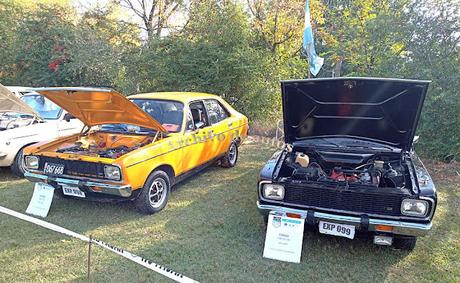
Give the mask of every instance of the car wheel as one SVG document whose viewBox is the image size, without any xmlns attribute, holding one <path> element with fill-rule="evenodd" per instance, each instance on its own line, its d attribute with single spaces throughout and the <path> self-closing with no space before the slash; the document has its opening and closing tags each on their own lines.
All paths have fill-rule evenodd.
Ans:
<svg viewBox="0 0 460 283">
<path fill-rule="evenodd" d="M 24 175 L 23 158 L 23 149 L 21 149 L 16 155 L 12 165 L 11 166 L 11 170 L 15 175 L 19 177 L 23 177 Z"/>
<path fill-rule="evenodd" d="M 238 147 L 235 141 L 233 141 L 230 145 L 230 146 L 227 152 L 223 158 L 221 160 L 221 166 L 227 168 L 234 167 L 236 164 L 238 157 Z"/>
<path fill-rule="evenodd" d="M 408 236 L 406 237 L 395 237 L 393 240 L 393 247 L 397 249 L 409 251 L 413 250 L 415 248 L 417 239 L 416 237 Z"/>
<path fill-rule="evenodd" d="M 140 212 L 147 214 L 153 214 L 162 210 L 166 205 L 169 197 L 170 189 L 170 180 L 168 175 L 164 171 L 158 170 L 152 173 L 147 180 L 141 192 L 135 201 L 135 205 Z"/>
</svg>

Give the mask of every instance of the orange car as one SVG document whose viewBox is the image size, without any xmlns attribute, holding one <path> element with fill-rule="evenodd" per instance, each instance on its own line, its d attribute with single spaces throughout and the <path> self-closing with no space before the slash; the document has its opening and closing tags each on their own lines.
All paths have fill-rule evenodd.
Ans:
<svg viewBox="0 0 460 283">
<path fill-rule="evenodd" d="M 217 161 L 224 167 L 232 167 L 236 164 L 238 156 L 238 147 L 248 131 L 248 119 L 234 109 L 220 97 L 211 94 L 178 92 L 138 94 L 126 98 L 117 92 L 109 89 L 69 88 L 44 88 L 35 90 L 86 124 L 81 133 L 49 142 L 34 145 L 24 149 L 24 159 L 25 177 L 31 181 L 46 183 L 64 195 L 78 198 L 120 200 L 128 199 L 133 201 L 140 211 L 150 214 L 160 211 L 166 206 L 172 186 L 192 174 Z"/>
</svg>

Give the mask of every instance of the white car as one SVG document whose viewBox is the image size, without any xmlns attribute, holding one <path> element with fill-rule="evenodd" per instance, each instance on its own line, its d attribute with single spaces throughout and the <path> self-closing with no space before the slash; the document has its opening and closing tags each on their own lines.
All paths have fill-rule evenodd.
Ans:
<svg viewBox="0 0 460 283">
<path fill-rule="evenodd" d="M 51 101 L 36 93 L 32 92 L 24 94 L 19 98 L 0 83 L 0 167 L 11 167 L 12 172 L 19 176 L 23 176 L 22 157 L 22 150 L 27 146 L 38 142 L 42 142 L 77 133 L 81 131 L 83 127 L 83 123 L 79 120 L 73 117 Z"/>
<path fill-rule="evenodd" d="M 25 94 L 31 93 L 32 91 L 30 87 L 14 86 L 5 86 L 7 89 L 18 97 L 20 97 L 24 95 Z"/>
</svg>

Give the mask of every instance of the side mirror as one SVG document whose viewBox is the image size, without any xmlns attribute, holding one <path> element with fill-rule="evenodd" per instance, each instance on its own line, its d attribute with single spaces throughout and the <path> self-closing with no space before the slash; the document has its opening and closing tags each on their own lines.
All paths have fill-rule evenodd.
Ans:
<svg viewBox="0 0 460 283">
<path fill-rule="evenodd" d="M 414 136 L 413 140 L 413 144 L 417 144 L 419 140 L 419 136 Z"/>
<path fill-rule="evenodd" d="M 195 128 L 198 129 L 204 128 L 205 124 L 204 123 L 200 121 L 200 122 L 195 123 Z"/>
<path fill-rule="evenodd" d="M 65 114 L 63 119 L 68 122 L 70 122 L 71 119 L 76 119 L 74 116 L 69 113 L 67 113 Z"/>
</svg>

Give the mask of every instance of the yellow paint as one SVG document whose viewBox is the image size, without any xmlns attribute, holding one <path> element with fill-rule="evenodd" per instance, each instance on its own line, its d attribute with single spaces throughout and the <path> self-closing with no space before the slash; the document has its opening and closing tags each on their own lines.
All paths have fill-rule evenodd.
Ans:
<svg viewBox="0 0 460 283">
<path fill-rule="evenodd" d="M 214 95 L 198 93 L 150 93 L 131 96 L 127 98 L 161 99 L 178 101 L 184 104 L 184 112 L 188 110 L 189 103 L 197 100 L 216 99 L 229 111 L 230 117 L 216 124 L 194 131 L 185 131 L 186 115 L 184 115 L 182 131 L 178 133 L 170 133 L 163 137 L 159 137 L 156 141 L 128 153 L 116 159 L 104 158 L 96 156 L 88 156 L 55 152 L 55 150 L 67 143 L 71 144 L 81 137 L 77 135 L 58 139 L 51 142 L 32 145 L 24 150 L 24 155 L 40 155 L 60 158 L 70 160 L 79 160 L 91 162 L 101 162 L 107 164 L 117 164 L 122 170 L 122 184 L 130 185 L 135 190 L 143 187 L 149 175 L 157 168 L 161 166 L 167 166 L 172 169 L 176 177 L 226 153 L 231 142 L 236 139 L 243 139 L 247 136 L 248 126 L 248 119 L 219 97 Z M 111 146 L 110 141 L 114 140 L 111 133 L 95 133 L 86 137 L 105 141 L 107 147 Z M 135 144 L 143 143 L 144 136 L 116 135 L 124 139 L 123 143 L 128 142 Z M 129 119 L 137 119 L 133 117 Z"/>
</svg>

